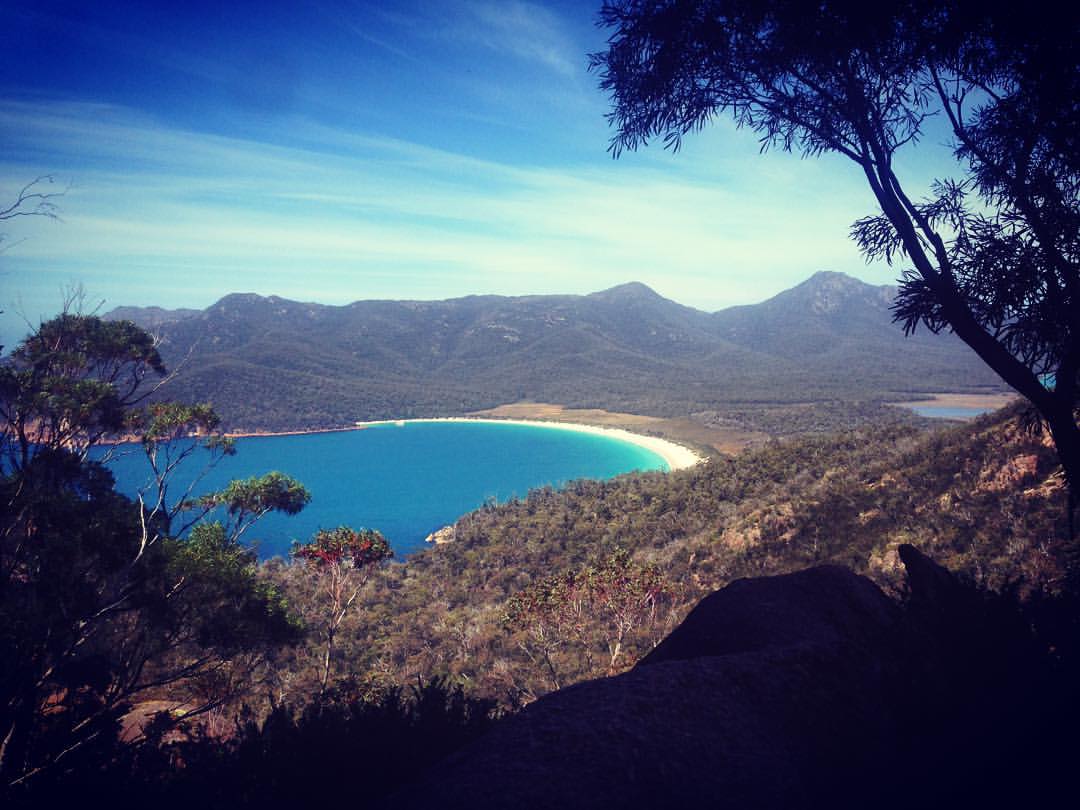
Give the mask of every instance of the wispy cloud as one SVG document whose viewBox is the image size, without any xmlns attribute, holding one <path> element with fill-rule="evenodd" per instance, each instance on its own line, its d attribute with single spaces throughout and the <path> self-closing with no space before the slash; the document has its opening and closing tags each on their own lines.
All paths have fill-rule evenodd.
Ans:
<svg viewBox="0 0 1080 810">
<path fill-rule="evenodd" d="M 76 278 L 110 302 L 205 306 L 224 293 L 241 290 L 342 303 L 364 297 L 433 298 L 488 291 L 507 294 L 587 292 L 636 278 L 685 303 L 708 307 L 759 300 L 821 268 L 862 272 L 861 258 L 845 237 L 847 226 L 866 206 L 814 163 L 749 161 L 743 155 L 679 162 L 666 158 L 601 162 L 590 168 L 553 170 L 488 161 L 394 139 L 363 136 L 298 121 L 291 129 L 298 147 L 176 130 L 114 106 L 0 104 L 0 128 L 9 146 L 0 165 L 0 185 L 9 186 L 48 167 L 75 181 L 63 204 L 65 224 L 31 223 L 22 242 L 4 256 L 3 308 L 16 290 L 29 300 L 55 299 L 60 283 Z"/>
<path fill-rule="evenodd" d="M 542 6 L 520 0 L 507 0 L 501 3 L 489 0 L 475 0 L 464 5 L 468 14 L 466 32 L 488 48 L 539 63 L 566 76 L 572 76 L 581 72 L 584 65 L 584 58 L 579 52 L 574 41 L 556 14 Z"/>
<path fill-rule="evenodd" d="M 448 2 L 426 2 L 404 10 L 381 7 L 363 7 L 367 15 L 393 27 L 399 35 L 420 40 L 452 42 L 461 45 L 466 50 L 479 46 L 491 52 L 529 62 L 567 77 L 579 74 L 583 71 L 585 60 L 578 42 L 562 18 L 547 6 L 524 0 L 452 0 Z"/>
</svg>

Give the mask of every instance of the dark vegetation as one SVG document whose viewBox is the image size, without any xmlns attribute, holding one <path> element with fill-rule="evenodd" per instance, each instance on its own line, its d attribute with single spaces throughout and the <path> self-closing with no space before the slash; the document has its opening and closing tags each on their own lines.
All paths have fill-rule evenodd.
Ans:
<svg viewBox="0 0 1080 810">
<path fill-rule="evenodd" d="M 299 512 L 310 499 L 302 485 L 277 472 L 231 483 L 218 492 L 196 498 L 172 487 L 172 471 L 200 446 L 209 450 L 210 463 L 233 450 L 210 406 L 146 401 L 165 370 L 152 338 L 132 323 L 65 313 L 43 324 L 0 364 L 0 762 L 0 797 L 6 805 L 55 806 L 96 796 L 117 807 L 180 802 L 276 803 L 339 795 L 339 786 L 314 788 L 306 781 L 317 768 L 360 768 L 372 797 L 387 790 L 405 775 L 476 735 L 490 721 L 495 704 L 465 694 L 460 686 L 437 678 L 372 690 L 350 669 L 330 685 L 336 638 L 368 577 L 391 552 L 379 532 L 338 527 L 297 546 L 288 595 L 238 540 L 253 523 L 270 511 Z M 90 448 L 118 435 L 138 439 L 155 473 L 152 482 L 133 500 L 117 494 L 105 464 L 89 459 Z M 300 682 L 287 705 L 275 697 L 291 679 L 288 665 L 275 666 L 294 650 Z"/>
<path fill-rule="evenodd" d="M 822 400 L 817 402 L 797 403 L 724 404 L 717 409 L 697 412 L 692 415 L 693 421 L 709 427 L 760 432 L 774 438 L 791 437 L 812 434 L 833 434 L 848 430 L 876 425 L 881 426 L 904 426 L 930 429 L 943 426 L 941 420 L 920 417 L 912 410 L 872 400 Z"/>
<path fill-rule="evenodd" d="M 479 737 L 493 723 L 493 705 L 465 695 L 460 687 L 436 680 L 410 687 L 389 689 L 376 696 L 350 696 L 346 690 L 329 700 L 300 709 L 278 705 L 265 716 L 239 715 L 223 737 L 198 726 L 164 741 L 158 729 L 150 729 L 152 744 L 114 745 L 97 766 L 69 772 L 36 785 L 32 790 L 8 793 L 14 807 L 64 807 L 92 796 L 120 810 L 142 808 L 241 807 L 283 808 L 341 802 L 346 795 L 353 807 L 369 807 L 452 751 Z"/>
<path fill-rule="evenodd" d="M 757 429 L 755 415 L 761 406 L 859 401 L 882 417 L 895 418 L 879 402 L 939 390 L 999 390 L 995 378 L 952 337 L 923 334 L 907 340 L 887 321 L 895 289 L 867 285 L 839 273 L 821 273 L 761 304 L 707 314 L 662 298 L 643 285 L 630 284 L 588 296 L 474 297 L 436 302 L 363 301 L 339 308 L 250 295 L 230 295 L 197 315 L 125 308 L 108 317 L 132 317 L 161 336 L 162 357 L 178 372 L 161 395 L 192 401 L 213 400 L 227 428 L 281 430 L 349 425 L 358 420 L 454 415 L 524 400 L 663 416 L 719 411 Z M 823 404 L 817 419 L 835 430 L 850 423 Z"/>
<path fill-rule="evenodd" d="M 499 806 L 597 808 L 672 806 L 882 808 L 1047 805 L 1070 802 L 1076 744 L 1072 732 L 1078 719 L 1075 658 L 1045 654 L 1046 639 L 1032 633 L 1030 619 L 1007 600 L 964 585 L 909 545 L 898 547 L 906 569 L 906 594 L 899 604 L 867 580 L 842 567 L 823 564 L 784 575 L 739 580 L 703 599 L 675 631 L 629 672 L 586 682 L 545 696 L 397 792 L 386 805 L 399 808 Z"/>
<path fill-rule="evenodd" d="M 296 511 L 307 501 L 307 492 L 279 474 L 236 484 L 210 498 L 194 502 L 180 493 L 166 499 L 169 468 L 190 451 L 175 453 L 168 437 L 199 431 L 212 456 L 231 451 L 231 444 L 212 435 L 216 419 L 208 407 L 157 404 L 141 410 L 143 382 L 165 372 L 150 336 L 132 324 L 64 314 L 48 322 L 19 345 L 0 369 L 0 695 L 0 776 L 6 789 L 96 763 L 115 743 L 120 721 L 136 699 L 161 691 L 173 698 L 180 718 L 202 715 L 230 699 L 264 663 L 268 649 L 298 640 L 301 626 L 272 585 L 259 576 L 251 555 L 236 540 L 250 522 L 269 510 Z M 112 476 L 102 464 L 88 461 L 86 452 L 106 436 L 136 429 L 159 477 L 134 503 L 114 491 Z M 224 507 L 226 522 L 199 522 L 214 504 Z M 177 522 L 193 529 L 181 540 Z"/>
</svg>

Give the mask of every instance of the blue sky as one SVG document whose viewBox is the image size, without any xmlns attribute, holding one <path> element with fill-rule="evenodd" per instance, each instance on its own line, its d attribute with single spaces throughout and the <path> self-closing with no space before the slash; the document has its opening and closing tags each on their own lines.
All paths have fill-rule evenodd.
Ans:
<svg viewBox="0 0 1080 810">
<path fill-rule="evenodd" d="M 865 265 L 846 233 L 852 221 L 874 207 L 855 167 L 837 158 L 806 160 L 777 153 L 759 155 L 755 136 L 723 121 L 688 140 L 675 156 L 657 146 L 613 160 L 608 155 L 607 101 L 586 69 L 586 53 L 603 48 L 605 33 L 593 26 L 598 3 L 477 0 L 377 3 L 342 0 L 296 2 L 85 3 L 37 0 L 6 9 L 0 47 L 0 203 L 30 179 L 50 173 L 62 189 L 61 222 L 24 218 L 5 223 L 6 249 L 0 256 L 0 342 L 9 345 L 40 317 L 59 308 L 64 287 L 81 283 L 88 303 L 205 307 L 229 292 L 250 291 L 330 304 L 370 298 L 441 298 L 473 294 L 587 293 L 635 279 L 682 303 L 710 310 L 764 299 L 822 269 L 842 270 L 874 283 L 892 282 L 890 268 Z M 918 171 L 930 175 L 929 150 L 920 147 Z"/>
</svg>

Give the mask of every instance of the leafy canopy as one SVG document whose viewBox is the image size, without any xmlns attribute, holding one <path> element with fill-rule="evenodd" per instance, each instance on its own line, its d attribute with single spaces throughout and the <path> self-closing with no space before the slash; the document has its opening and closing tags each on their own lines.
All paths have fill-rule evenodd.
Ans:
<svg viewBox="0 0 1080 810">
<path fill-rule="evenodd" d="M 292 553 L 294 557 L 316 567 L 331 565 L 351 564 L 353 568 L 365 568 L 392 557 L 393 553 L 387 540 L 380 532 L 369 529 L 355 530 L 349 527 L 344 526 L 331 530 L 319 530 L 308 544 L 296 544 Z"/>
<path fill-rule="evenodd" d="M 0 758 L 0 796 L 23 787 L 41 776 L 97 767 L 113 752 L 120 720 L 142 695 L 168 686 L 187 716 L 205 712 L 251 687 L 273 646 L 297 642 L 301 629 L 277 590 L 260 577 L 253 554 L 236 543 L 239 532 L 268 511 L 298 512 L 310 499 L 301 485 L 277 473 L 233 484 L 211 499 L 225 506 L 231 524 L 197 523 L 205 509 L 177 531 L 176 518 L 191 499 L 167 494 L 175 467 L 200 445 L 216 451 L 210 462 L 234 448 L 216 432 L 219 420 L 208 405 L 154 404 L 138 411 L 135 407 L 153 391 L 152 379 L 166 374 L 152 337 L 134 324 L 66 313 L 41 325 L 0 364 Z M 116 492 L 110 470 L 87 455 L 93 446 L 118 435 L 138 438 L 154 472 L 153 481 L 134 501 Z"/>
</svg>

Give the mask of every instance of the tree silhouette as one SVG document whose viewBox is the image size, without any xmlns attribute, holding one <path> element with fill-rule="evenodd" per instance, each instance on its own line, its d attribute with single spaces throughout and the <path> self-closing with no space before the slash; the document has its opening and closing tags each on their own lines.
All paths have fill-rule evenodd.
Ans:
<svg viewBox="0 0 1080 810">
<path fill-rule="evenodd" d="M 54 220 L 59 219 L 59 209 L 55 200 L 65 195 L 66 191 L 49 191 L 45 189 L 56 181 L 52 175 L 41 175 L 22 187 L 16 194 L 14 198 L 0 209 L 0 222 L 27 216 L 43 217 Z M 6 248 L 7 235 L 0 232 L 0 253 Z"/>
<path fill-rule="evenodd" d="M 1020 14 L 989 4 L 932 0 L 867 4 L 840 0 L 762 3 L 751 0 L 619 0 L 603 5 L 599 24 L 612 30 L 608 50 L 591 55 L 590 63 L 613 102 L 608 121 L 617 129 L 609 147 L 614 156 L 661 136 L 666 146 L 677 150 L 683 137 L 724 113 L 760 135 L 761 147 L 844 155 L 860 168 L 881 210 L 855 223 L 851 233 L 866 256 L 903 264 L 894 316 L 909 334 L 921 323 L 935 333 L 946 329 L 958 335 L 1008 384 L 1028 399 L 1051 433 L 1070 489 L 1070 516 L 1080 500 L 1080 432 L 1076 416 L 1080 367 L 1080 115 L 1080 27 L 1078 11 Z M 923 137 L 933 115 L 951 128 L 959 179 L 938 179 L 925 200 L 911 197 L 897 164 L 902 151 Z"/>
<path fill-rule="evenodd" d="M 252 685 L 252 673 L 273 645 L 297 642 L 301 629 L 276 590 L 258 578 L 254 553 L 238 545 L 219 523 L 200 524 L 185 539 L 171 525 L 175 513 L 164 497 L 172 468 L 158 446 L 173 430 L 214 427 L 216 418 L 207 406 L 153 406 L 142 412 L 134 408 L 153 388 L 149 381 L 166 373 L 152 337 L 132 323 L 64 313 L 44 323 L 0 362 L 0 796 L 12 795 L 39 780 L 99 766 L 112 755 L 122 719 L 134 701 L 163 688 L 177 698 L 177 711 L 157 725 L 163 729 L 209 709 Z M 153 463 L 159 496 L 134 502 L 115 491 L 112 474 L 89 450 L 120 434 L 139 438 Z M 233 523 L 243 523 L 270 509 L 294 512 L 307 502 L 306 490 L 279 475 L 233 485 L 222 497 Z M 216 443 L 218 438 L 204 434 L 200 441 Z M 213 680 L 214 692 L 202 688 Z"/>
</svg>

